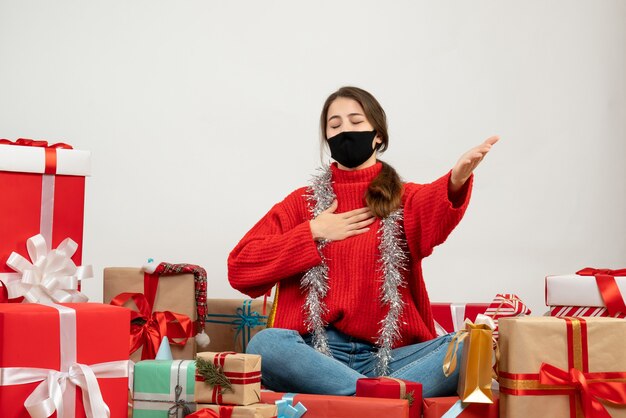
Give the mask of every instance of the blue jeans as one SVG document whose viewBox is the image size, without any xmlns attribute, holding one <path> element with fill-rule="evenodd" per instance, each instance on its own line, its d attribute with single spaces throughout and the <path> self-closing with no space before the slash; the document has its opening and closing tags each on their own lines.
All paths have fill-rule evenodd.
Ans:
<svg viewBox="0 0 626 418">
<path fill-rule="evenodd" d="M 261 331 L 252 338 L 247 347 L 247 353 L 262 355 L 262 382 L 269 389 L 282 392 L 292 392 L 337 395 L 354 395 L 356 390 L 356 381 L 361 378 L 375 377 L 376 353 L 377 347 L 370 343 L 354 339 L 330 327 L 327 331 L 329 346 L 334 358 L 324 355 L 312 348 L 311 338 L 307 336 L 303 337 L 296 331 L 286 329 L 270 328 Z M 443 360 L 452 335 L 445 335 L 429 341 L 393 349 L 389 376 L 422 383 L 424 397 L 447 396 L 455 394 L 458 380 L 458 366 L 453 374 L 446 378 L 442 370 Z"/>
</svg>

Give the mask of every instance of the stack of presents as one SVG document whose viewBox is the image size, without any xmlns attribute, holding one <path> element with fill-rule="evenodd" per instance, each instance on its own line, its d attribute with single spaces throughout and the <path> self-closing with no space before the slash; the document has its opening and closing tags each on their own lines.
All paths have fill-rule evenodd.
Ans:
<svg viewBox="0 0 626 418">
<path fill-rule="evenodd" d="M 261 389 L 261 356 L 243 354 L 251 337 L 266 326 L 272 301 L 208 299 L 206 271 L 197 265 L 154 262 L 131 268 L 112 267 L 104 270 L 104 303 L 89 303 L 80 290 L 80 283 L 94 274 L 81 260 L 85 176 L 89 175 L 90 155 L 67 145 L 28 140 L 0 140 L 0 192 L 8 204 L 0 205 L 0 418 L 48 417 L 105 418 L 208 417 L 292 418 L 345 417 L 425 418 L 446 417 L 626 417 L 626 307 L 621 293 L 626 291 L 626 270 L 583 269 L 576 274 L 546 277 L 546 302 L 550 309 L 545 316 L 534 316 L 516 295 L 500 294 L 488 304 L 433 303 L 438 334 L 455 333 L 441 370 L 448 374 L 459 368 L 458 397 L 422 398 L 421 384 L 385 377 L 358 380 L 355 397 L 278 393 Z"/>
</svg>

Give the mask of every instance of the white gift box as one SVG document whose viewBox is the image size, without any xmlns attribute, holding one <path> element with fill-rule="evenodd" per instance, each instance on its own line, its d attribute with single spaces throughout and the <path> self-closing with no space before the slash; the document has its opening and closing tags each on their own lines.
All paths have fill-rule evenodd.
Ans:
<svg viewBox="0 0 626 418">
<path fill-rule="evenodd" d="M 575 274 L 563 275 L 547 276 L 545 279 L 545 301 L 547 306 L 565 306 L 588 307 L 604 307 L 605 305 L 596 281 L 595 276 L 583 276 Z M 622 296 L 626 294 L 626 276 L 613 276 Z"/>
</svg>

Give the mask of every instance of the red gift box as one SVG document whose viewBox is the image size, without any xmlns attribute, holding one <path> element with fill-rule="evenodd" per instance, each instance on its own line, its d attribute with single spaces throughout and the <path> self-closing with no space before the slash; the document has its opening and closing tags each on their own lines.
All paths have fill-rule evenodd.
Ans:
<svg viewBox="0 0 626 418">
<path fill-rule="evenodd" d="M 498 418 L 499 414 L 499 401 L 498 396 L 494 394 L 494 404 L 481 404 L 477 403 L 465 404 L 460 404 L 460 398 L 455 396 L 447 397 L 425 398 L 423 401 L 423 418 L 439 418 L 443 416 L 449 411 L 454 416 L 462 418 Z M 457 415 L 453 414 L 452 408 L 461 412 Z"/>
<path fill-rule="evenodd" d="M 307 410 L 304 416 L 306 418 L 378 418 L 382 417 L 389 418 L 408 418 L 409 414 L 408 401 L 399 399 L 373 398 L 345 396 L 320 395 L 308 394 L 295 394 L 293 400 L 293 404 L 302 403 Z M 261 391 L 261 403 L 273 403 L 278 400 L 281 400 L 285 394 L 276 392 L 266 391 Z"/>
<path fill-rule="evenodd" d="M 127 414 L 128 374 L 128 342 L 130 338 L 130 311 L 124 308 L 92 303 L 45 306 L 38 304 L 0 304 L 0 418 L 27 418 L 31 417 L 24 404 L 26 400 L 29 405 L 39 404 L 47 398 L 50 389 L 63 394 L 54 402 L 48 401 L 48 407 L 54 406 L 54 410 L 63 409 L 66 417 L 86 418 L 83 396 L 88 396 L 94 417 L 106 417 L 102 403 L 108 405 L 111 418 L 125 418 Z M 52 417 L 62 416 L 52 411 Z M 89 386 L 89 390 L 81 389 Z"/>
<path fill-rule="evenodd" d="M 12 252 L 27 254 L 26 239 L 41 233 L 50 248 L 56 248 L 65 238 L 70 238 L 79 245 L 72 258 L 76 265 L 80 265 L 82 253 L 85 177 L 90 172 L 90 152 L 75 150 L 65 144 L 49 145 L 44 141 L 19 140 L 15 142 L 0 139 L 0 193 L 6 203 L 0 206 L 0 280 L 5 281 L 15 278 L 15 272 L 4 263 Z"/>
<path fill-rule="evenodd" d="M 420 383 L 398 379 L 387 377 L 378 377 L 376 378 L 362 378 L 357 380 L 356 389 L 356 397 L 363 397 L 387 398 L 396 399 L 407 399 L 409 402 L 409 418 L 420 418 L 422 413 L 422 386 Z"/>
<path fill-rule="evenodd" d="M 464 320 L 469 319 L 474 323 L 478 314 L 484 314 L 489 307 L 489 303 L 432 303 L 431 307 L 437 330 L 438 335 L 442 335 L 449 333 L 456 332 L 465 328 Z"/>
</svg>

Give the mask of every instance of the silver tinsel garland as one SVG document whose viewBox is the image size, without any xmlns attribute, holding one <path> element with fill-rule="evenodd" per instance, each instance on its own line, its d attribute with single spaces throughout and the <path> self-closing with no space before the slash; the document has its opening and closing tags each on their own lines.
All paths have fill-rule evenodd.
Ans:
<svg viewBox="0 0 626 418">
<path fill-rule="evenodd" d="M 379 349 L 376 355 L 378 359 L 377 368 L 377 375 L 386 375 L 391 357 L 391 352 L 394 342 L 400 338 L 400 319 L 404 305 L 399 288 L 405 285 L 401 270 L 405 268 L 406 256 L 403 250 L 402 209 L 398 209 L 381 220 L 378 232 L 380 257 L 379 262 L 382 275 L 381 296 L 382 305 L 389 307 L 389 311 L 381 324 L 377 341 Z M 312 334 L 314 348 L 325 355 L 332 356 L 328 344 L 323 315 L 328 311 L 323 300 L 328 290 L 328 268 L 322 250 L 329 241 L 323 240 L 316 244 L 322 260 L 320 264 L 308 270 L 304 275 L 301 281 L 301 288 L 307 291 L 304 307 L 306 316 L 305 323 L 308 331 Z M 313 177 L 311 184 L 307 190 L 307 197 L 312 217 L 316 217 L 330 206 L 336 197 L 332 187 L 332 174 L 329 166 L 324 169 L 320 169 L 321 173 Z"/>
<path fill-rule="evenodd" d="M 405 285 L 401 270 L 405 269 L 406 255 L 403 249 L 403 230 L 401 225 L 403 214 L 401 207 L 382 219 L 378 232 L 379 236 L 379 250 L 381 257 L 380 261 L 383 280 L 381 291 L 381 300 L 383 305 L 389 307 L 388 313 L 382 321 L 378 336 L 377 345 L 380 347 L 376 355 L 378 359 L 376 371 L 378 375 L 383 376 L 388 374 L 388 368 L 391 357 L 391 352 L 394 342 L 401 337 L 399 328 L 401 315 L 404 307 L 399 288 Z"/>
<path fill-rule="evenodd" d="M 306 315 L 305 324 L 308 331 L 312 334 L 314 349 L 326 355 L 332 357 L 328 344 L 327 336 L 325 330 L 325 324 L 322 318 L 327 309 L 323 300 L 328 290 L 328 269 L 322 249 L 329 241 L 321 240 L 316 243 L 322 262 L 307 271 L 301 280 L 301 288 L 306 289 L 307 293 L 304 308 Z M 332 174 L 329 166 L 325 169 L 320 169 L 321 173 L 313 177 L 311 186 L 307 189 L 307 198 L 312 218 L 316 217 L 330 206 L 335 198 L 331 180 Z"/>
</svg>

